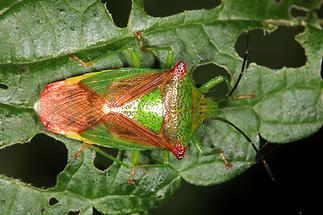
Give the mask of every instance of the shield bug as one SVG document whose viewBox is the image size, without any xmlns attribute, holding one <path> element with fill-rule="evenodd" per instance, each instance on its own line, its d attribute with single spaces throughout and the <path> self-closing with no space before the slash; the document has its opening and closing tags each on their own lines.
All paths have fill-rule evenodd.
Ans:
<svg viewBox="0 0 323 215">
<path fill-rule="evenodd" d="M 127 150 L 140 150 L 161 148 L 169 150 L 177 159 L 182 159 L 185 155 L 188 142 L 196 130 L 210 114 L 218 111 L 218 104 L 213 99 L 203 96 L 208 90 L 226 80 L 221 76 L 214 78 L 198 88 L 194 85 L 184 62 L 178 62 L 174 67 L 164 70 L 132 67 L 101 71 L 89 73 L 50 84 L 43 90 L 39 99 L 35 105 L 35 109 L 39 115 L 42 123 L 48 130 L 90 144 Z M 243 74 L 247 58 L 246 52 L 240 75 L 236 84 L 227 96 L 231 96 Z M 144 47 L 140 32 L 136 33 L 141 49 L 146 51 L 154 48 Z M 251 144 L 253 142 L 239 128 L 225 119 L 218 118 L 231 125 L 244 135 Z M 138 57 L 133 51 L 131 55 L 135 65 L 139 65 Z M 166 64 L 172 64 L 172 52 L 169 52 Z M 231 166 L 225 158 L 222 152 L 219 152 L 227 167 Z M 266 163 L 254 145 L 253 145 L 259 157 L 269 170 Z M 78 60 L 81 64 L 85 63 L 73 55 L 73 60 Z"/>
</svg>

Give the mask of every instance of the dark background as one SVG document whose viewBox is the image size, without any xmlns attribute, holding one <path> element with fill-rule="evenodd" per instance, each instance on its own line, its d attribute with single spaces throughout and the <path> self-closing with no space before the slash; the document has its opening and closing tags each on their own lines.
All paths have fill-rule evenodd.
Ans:
<svg viewBox="0 0 323 215">
<path fill-rule="evenodd" d="M 261 164 L 255 165 L 239 176 L 223 184 L 205 187 L 200 187 L 183 182 L 181 187 L 170 201 L 152 211 L 153 215 L 172 214 L 217 214 L 221 215 L 230 214 L 323 214 L 322 193 L 323 182 L 321 174 L 322 169 L 322 128 L 321 131 L 310 137 L 297 142 L 283 145 L 267 144 L 262 151 L 275 176 L 276 180 L 272 182 Z M 39 187 L 51 187 L 55 185 L 57 175 L 66 166 L 66 148 L 62 143 L 38 133 L 31 142 L 23 145 L 16 145 L 0 150 L 0 174 L 4 174 L 15 178 L 19 178 L 23 181 Z M 284 67 L 299 67 L 305 64 L 306 60 L 303 48 L 294 40 L 294 36 L 304 30 L 300 28 L 294 28 L 280 27 L 274 32 L 265 36 L 261 30 L 255 30 L 250 32 L 249 60 L 258 64 L 277 69 Z M 217 6 L 220 2 L 209 0 L 145 0 L 145 9 L 152 16 L 165 16 L 192 9 L 211 8 Z M 126 25 L 131 5 L 130 0 L 109 0 L 107 6 L 113 16 L 115 23 L 122 28 Z M 195 75 L 193 76 L 197 82 L 204 82 L 216 75 L 226 72 L 218 66 L 210 65 L 199 68 L 203 77 Z M 237 51 L 242 57 L 245 49 L 245 35 L 241 35 L 238 39 L 236 46 Z M 305 12 L 294 10 L 292 12 L 294 16 L 302 16 Z M 323 12 L 322 8 L 316 12 L 322 17 Z"/>
</svg>

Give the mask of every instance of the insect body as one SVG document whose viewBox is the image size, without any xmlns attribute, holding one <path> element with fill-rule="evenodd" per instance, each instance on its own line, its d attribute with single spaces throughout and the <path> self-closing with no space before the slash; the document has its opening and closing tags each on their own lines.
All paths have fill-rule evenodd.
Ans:
<svg viewBox="0 0 323 215">
<path fill-rule="evenodd" d="M 91 73 L 57 82 L 47 85 L 35 107 L 43 124 L 49 131 L 67 136 L 87 143 L 123 149 L 131 149 L 138 150 L 156 148 L 164 148 L 170 150 L 179 160 L 184 157 L 187 144 L 190 138 L 196 129 L 203 121 L 206 114 L 217 110 L 217 105 L 213 100 L 203 97 L 203 92 L 195 87 L 186 69 L 185 63 L 180 62 L 172 68 L 166 71 L 137 68 L 124 68 Z"/>
</svg>

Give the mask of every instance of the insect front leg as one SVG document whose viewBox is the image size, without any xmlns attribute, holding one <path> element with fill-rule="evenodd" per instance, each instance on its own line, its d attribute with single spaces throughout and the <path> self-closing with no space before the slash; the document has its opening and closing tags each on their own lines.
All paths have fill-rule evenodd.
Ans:
<svg viewBox="0 0 323 215">
<path fill-rule="evenodd" d="M 174 57 L 174 53 L 172 49 L 169 47 L 150 46 L 146 46 L 141 32 L 135 32 L 135 36 L 139 44 L 140 48 L 143 52 L 152 52 L 152 53 L 156 58 L 159 51 L 165 51 L 166 53 L 166 55 L 164 67 L 167 69 L 172 67 L 175 61 Z"/>
<path fill-rule="evenodd" d="M 199 86 L 199 90 L 202 94 L 206 93 L 212 88 L 221 83 L 223 83 L 221 82 L 228 80 L 223 76 L 218 76 L 210 80 L 204 84 L 200 87 Z"/>
<path fill-rule="evenodd" d="M 238 95 L 240 96 L 233 95 L 236 89 L 239 84 L 247 66 L 247 62 L 249 53 L 248 51 L 249 45 L 249 36 L 247 33 L 246 43 L 246 47 L 243 61 L 240 73 L 236 82 L 232 88 L 229 81 L 226 77 L 222 76 L 217 77 L 212 79 L 206 83 L 201 86 L 200 89 L 203 93 L 205 93 L 210 89 L 220 83 L 224 81 L 225 81 L 229 88 L 231 88 L 230 92 L 225 96 L 234 99 L 246 99 L 255 98 L 256 96 L 254 92 L 249 93 L 251 94 L 245 95 Z M 167 52 L 167 56 L 165 62 L 165 68 L 169 68 L 173 65 L 175 60 L 173 50 L 169 47 L 165 47 L 149 46 L 145 45 L 144 39 L 141 32 L 135 32 L 135 36 L 138 41 L 141 50 L 145 52 L 149 51 L 153 53 L 153 55 L 157 57 L 157 52 L 160 51 L 165 51 Z"/>
<path fill-rule="evenodd" d="M 224 154 L 224 151 L 220 148 L 216 148 L 208 152 L 206 152 L 204 151 L 200 142 L 196 136 L 194 134 L 192 137 L 192 141 L 194 145 L 198 151 L 201 155 L 206 156 L 214 154 L 219 154 L 220 159 L 224 162 L 224 164 L 227 169 L 231 169 L 232 168 L 232 164 L 231 163 L 226 157 Z"/>
<path fill-rule="evenodd" d="M 252 92 L 246 95 L 242 95 L 236 96 L 233 95 L 229 98 L 238 100 L 243 99 L 251 99 L 256 98 L 256 96 L 254 92 Z"/>
</svg>

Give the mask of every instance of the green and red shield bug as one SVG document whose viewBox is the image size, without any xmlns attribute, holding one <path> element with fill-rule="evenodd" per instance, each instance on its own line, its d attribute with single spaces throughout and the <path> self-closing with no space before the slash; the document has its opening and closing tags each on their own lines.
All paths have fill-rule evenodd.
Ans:
<svg viewBox="0 0 323 215">
<path fill-rule="evenodd" d="M 125 68 L 92 73 L 49 84 L 42 93 L 36 108 L 42 122 L 49 131 L 60 134 L 89 143 L 105 146 L 112 142 L 111 146 L 124 149 L 144 149 L 156 147 L 169 149 L 179 160 L 185 156 L 185 144 L 203 119 L 200 109 L 211 105 L 216 106 L 213 101 L 203 98 L 198 90 L 190 80 L 184 63 L 180 62 L 169 71 L 155 71 L 151 69 Z M 190 110 L 180 114 L 184 110 Z"/>
<path fill-rule="evenodd" d="M 167 149 L 179 160 L 184 158 L 188 142 L 196 130 L 210 114 L 218 111 L 218 104 L 213 99 L 203 96 L 208 90 L 226 80 L 221 76 L 214 78 L 198 88 L 193 83 L 184 62 L 179 62 L 170 69 L 164 70 L 130 67 L 94 72 L 53 83 L 47 85 L 34 107 L 37 112 L 43 125 L 50 131 L 90 144 L 127 150 L 142 150 L 158 148 Z M 218 118 L 231 125 L 244 135 L 254 147 L 258 156 L 263 162 L 271 175 L 265 161 L 250 139 L 236 126 L 225 119 Z M 243 73 L 247 58 L 246 52 L 240 75 L 236 84 L 228 95 L 229 97 L 235 89 Z M 143 50 L 154 49 L 151 47 L 144 47 L 140 32 L 135 34 L 138 39 Z M 138 56 L 132 51 L 131 55 L 135 65 L 139 65 Z M 168 53 L 166 65 L 173 63 L 172 51 Z M 227 167 L 231 166 L 222 153 L 220 154 Z M 85 64 L 74 55 L 73 59 Z"/>
</svg>

